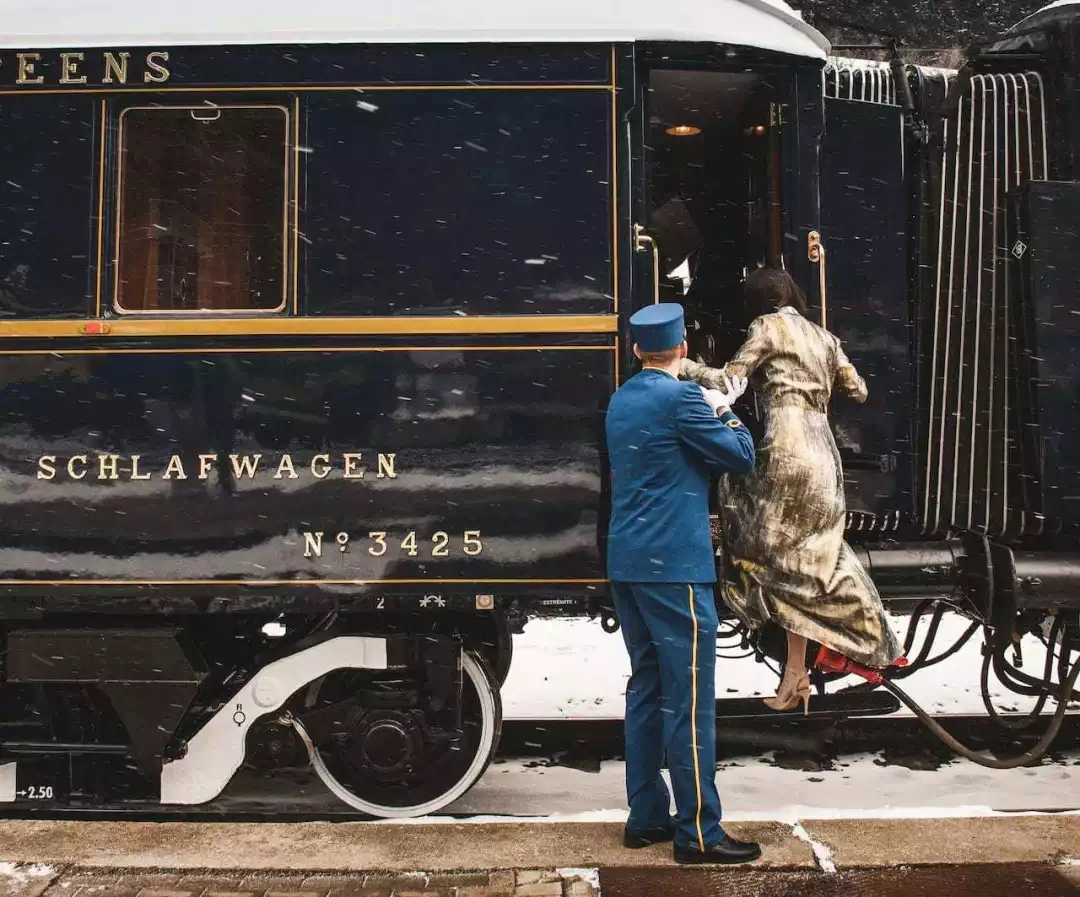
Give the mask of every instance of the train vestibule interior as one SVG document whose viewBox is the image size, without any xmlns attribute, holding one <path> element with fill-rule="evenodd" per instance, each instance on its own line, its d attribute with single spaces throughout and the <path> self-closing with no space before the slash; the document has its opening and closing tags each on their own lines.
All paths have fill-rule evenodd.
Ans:
<svg viewBox="0 0 1080 897">
<path fill-rule="evenodd" d="M 687 310 L 690 357 L 713 365 L 727 362 L 741 343 L 752 316 L 743 306 L 742 285 L 748 272 L 759 265 L 780 260 L 779 137 L 771 122 L 773 89 L 761 75 L 745 72 L 656 69 L 649 72 L 647 100 L 648 233 L 655 239 L 659 256 L 661 301 L 681 302 Z"/>
</svg>

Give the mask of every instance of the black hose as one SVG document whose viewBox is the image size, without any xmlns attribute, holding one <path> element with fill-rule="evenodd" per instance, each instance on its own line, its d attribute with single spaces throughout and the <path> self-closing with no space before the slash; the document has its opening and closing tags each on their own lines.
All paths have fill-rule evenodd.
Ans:
<svg viewBox="0 0 1080 897">
<path fill-rule="evenodd" d="M 924 662 L 921 668 L 924 669 L 935 665 L 945 660 L 954 655 L 966 645 L 974 635 L 981 625 L 978 621 L 974 621 L 969 627 L 950 648 L 938 655 Z"/>
<path fill-rule="evenodd" d="M 1023 673 L 1004 659 L 1004 647 L 1000 651 L 992 651 L 992 660 L 995 672 L 999 678 L 1012 691 L 1018 694 L 1034 697 L 1038 697 L 1046 693 L 1048 686 L 1048 674 L 1041 680 Z"/>
<path fill-rule="evenodd" d="M 925 611 L 934 603 L 936 599 L 925 599 L 917 605 L 910 615 L 908 628 L 905 637 L 903 650 L 905 655 L 909 654 L 913 645 L 918 625 Z"/>
<path fill-rule="evenodd" d="M 1057 619 L 1052 629 L 1044 668 L 1043 689 L 1034 708 L 1030 713 L 1019 719 L 1011 719 L 1001 716 L 993 705 L 989 692 L 989 672 L 994 652 L 988 650 L 983 661 L 980 682 L 983 704 L 991 718 L 1001 728 L 1013 731 L 1022 731 L 1028 729 L 1038 721 L 1051 691 L 1050 686 L 1055 657 L 1052 646 L 1056 639 L 1062 621 Z M 1015 692 L 1011 682 L 1001 679 L 1006 686 Z"/>
<path fill-rule="evenodd" d="M 921 670 L 947 659 L 961 649 L 978 627 L 978 623 L 974 623 L 950 648 L 931 660 L 927 659 L 936 637 L 945 613 L 948 608 L 943 604 L 939 604 L 935 611 L 922 646 L 918 655 L 915 659 L 909 661 L 909 665 L 891 674 L 894 680 L 904 679 Z M 904 655 L 909 653 L 913 636 L 909 630 L 909 637 L 905 640 Z"/>
<path fill-rule="evenodd" d="M 1047 753 L 1062 727 L 1068 706 L 1068 702 L 1080 673 L 1080 658 L 1078 658 L 1061 690 L 1058 700 L 1058 706 L 1044 735 L 1032 748 L 1018 756 L 1002 760 L 985 756 L 963 745 L 926 712 L 898 686 L 887 679 L 882 684 L 914 713 L 931 732 L 956 753 L 980 766 L 999 770 L 1012 769 L 1034 764 Z"/>
</svg>

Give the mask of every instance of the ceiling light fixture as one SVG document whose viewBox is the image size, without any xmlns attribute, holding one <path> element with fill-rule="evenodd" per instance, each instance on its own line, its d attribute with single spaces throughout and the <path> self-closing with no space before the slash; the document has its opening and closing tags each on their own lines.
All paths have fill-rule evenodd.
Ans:
<svg viewBox="0 0 1080 897">
<path fill-rule="evenodd" d="M 666 134 L 673 136 L 694 136 L 702 134 L 701 128 L 689 125 L 679 125 L 671 127 L 666 130 Z"/>
</svg>

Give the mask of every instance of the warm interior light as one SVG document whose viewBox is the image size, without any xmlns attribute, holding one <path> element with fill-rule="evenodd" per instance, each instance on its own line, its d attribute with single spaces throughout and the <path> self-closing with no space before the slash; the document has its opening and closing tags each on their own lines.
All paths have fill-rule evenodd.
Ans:
<svg viewBox="0 0 1080 897">
<path fill-rule="evenodd" d="M 671 127 L 666 130 L 666 134 L 673 136 L 694 136 L 702 133 L 701 129 L 694 126 L 686 125 L 679 125 Z"/>
</svg>

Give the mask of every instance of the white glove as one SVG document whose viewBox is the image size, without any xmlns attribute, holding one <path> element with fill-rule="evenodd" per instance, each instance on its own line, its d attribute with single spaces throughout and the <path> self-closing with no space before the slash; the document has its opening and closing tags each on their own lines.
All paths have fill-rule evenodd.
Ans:
<svg viewBox="0 0 1080 897">
<path fill-rule="evenodd" d="M 715 413 L 723 408 L 729 408 L 745 391 L 747 387 L 747 379 L 743 377 L 732 377 L 727 379 L 728 385 L 727 389 L 712 389 L 701 387 L 702 393 L 705 400 Z"/>
<path fill-rule="evenodd" d="M 728 385 L 728 389 L 726 393 L 730 405 L 740 398 L 745 392 L 748 386 L 748 379 L 745 377 L 726 377 Z"/>
</svg>

